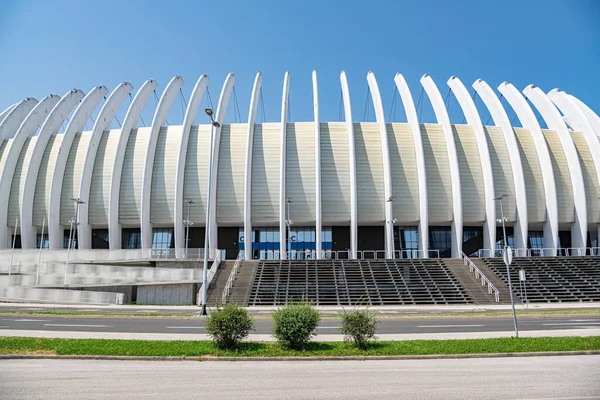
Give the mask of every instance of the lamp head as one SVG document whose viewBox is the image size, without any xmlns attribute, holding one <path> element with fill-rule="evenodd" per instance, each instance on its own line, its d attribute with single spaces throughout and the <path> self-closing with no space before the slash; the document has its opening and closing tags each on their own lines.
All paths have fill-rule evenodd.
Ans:
<svg viewBox="0 0 600 400">
<path fill-rule="evenodd" d="M 207 108 L 206 107 L 205 112 L 209 117 L 212 117 L 213 113 L 213 110 L 211 108 Z"/>
</svg>

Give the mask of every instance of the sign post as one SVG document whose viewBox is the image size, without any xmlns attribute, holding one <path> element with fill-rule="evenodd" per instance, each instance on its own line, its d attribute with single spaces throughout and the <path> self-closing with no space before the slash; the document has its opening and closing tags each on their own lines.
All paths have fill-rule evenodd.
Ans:
<svg viewBox="0 0 600 400">
<path fill-rule="evenodd" d="M 512 286 L 510 270 L 510 266 L 512 262 L 513 256 L 511 248 L 505 245 L 503 249 L 503 259 L 507 269 L 507 274 L 508 278 L 509 288 L 513 318 L 515 333 L 517 339 L 519 337 L 518 330 L 518 326 L 515 308 L 514 302 L 514 298 Z"/>
</svg>

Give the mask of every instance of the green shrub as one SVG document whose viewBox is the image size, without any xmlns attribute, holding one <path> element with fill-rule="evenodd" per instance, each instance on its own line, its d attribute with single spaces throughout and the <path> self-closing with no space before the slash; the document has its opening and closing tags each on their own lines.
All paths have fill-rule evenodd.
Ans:
<svg viewBox="0 0 600 400">
<path fill-rule="evenodd" d="M 308 304 L 291 304 L 278 308 L 273 314 L 274 326 L 272 331 L 274 336 L 282 347 L 290 349 L 301 349 L 310 341 L 311 337 L 316 335 L 316 329 L 320 320 L 320 313 L 312 306 Z"/>
<path fill-rule="evenodd" d="M 358 348 L 364 349 L 368 347 L 369 341 L 377 339 L 375 335 L 378 322 L 375 316 L 369 313 L 367 309 L 363 310 L 355 310 L 351 312 L 345 312 L 342 318 L 342 322 L 340 330 L 343 335 L 346 342 L 353 341 Z"/>
<path fill-rule="evenodd" d="M 247 337 L 250 331 L 254 329 L 254 323 L 253 319 L 248 313 L 246 309 L 233 303 L 229 303 L 222 308 L 216 308 L 207 319 L 205 327 L 208 334 L 211 336 L 216 347 L 222 349 L 229 349 L 235 347 L 239 341 Z"/>
</svg>

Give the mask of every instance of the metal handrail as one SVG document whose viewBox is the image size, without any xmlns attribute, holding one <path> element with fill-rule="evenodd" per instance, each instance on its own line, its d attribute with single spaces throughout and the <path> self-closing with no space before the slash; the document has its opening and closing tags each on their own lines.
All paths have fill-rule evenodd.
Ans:
<svg viewBox="0 0 600 400">
<path fill-rule="evenodd" d="M 488 294 L 492 294 L 493 291 L 495 295 L 495 303 L 500 301 L 499 291 L 474 263 L 474 262 L 461 251 L 461 255 L 463 259 L 463 264 L 469 266 L 469 270 L 472 274 L 474 271 L 476 279 L 480 279 L 483 287 L 487 285 L 488 289 Z"/>
<path fill-rule="evenodd" d="M 415 259 L 424 258 L 425 254 L 430 258 L 440 258 L 439 254 L 439 250 L 434 249 L 430 250 L 407 249 L 403 250 L 397 250 L 393 252 L 393 258 L 411 258 Z M 289 260 L 301 260 L 314 259 L 318 253 L 314 250 L 294 250 L 286 252 Z M 361 251 L 357 251 L 357 259 L 385 259 L 386 255 L 390 253 L 383 250 L 363 250 Z M 321 259 L 349 259 L 350 251 L 346 250 L 328 250 L 321 250 Z M 370 255 L 372 255 L 372 257 L 365 258 Z"/>
<path fill-rule="evenodd" d="M 227 298 L 229 297 L 231 288 L 232 288 L 238 273 L 241 262 L 243 257 L 243 253 L 244 252 L 240 251 L 228 278 L 227 282 L 224 289 L 222 293 L 222 304 L 227 304 Z"/>
<path fill-rule="evenodd" d="M 512 249 L 515 257 L 537 257 L 554 256 L 555 253 L 558 256 L 584 256 L 588 255 L 595 256 L 600 255 L 600 247 L 570 247 L 568 248 L 558 247 L 556 248 L 518 248 Z M 493 258 L 502 257 L 502 249 L 497 249 L 493 250 L 487 249 L 479 249 L 477 253 L 477 258 Z"/>
</svg>

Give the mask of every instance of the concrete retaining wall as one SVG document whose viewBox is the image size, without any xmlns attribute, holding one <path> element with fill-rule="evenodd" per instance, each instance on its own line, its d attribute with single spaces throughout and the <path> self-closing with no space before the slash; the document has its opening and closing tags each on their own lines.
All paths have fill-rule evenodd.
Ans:
<svg viewBox="0 0 600 400">
<path fill-rule="evenodd" d="M 141 305 L 195 305 L 195 284 L 173 284 L 171 285 L 155 285 L 139 286 L 137 290 L 137 295 L 136 304 Z"/>
</svg>

